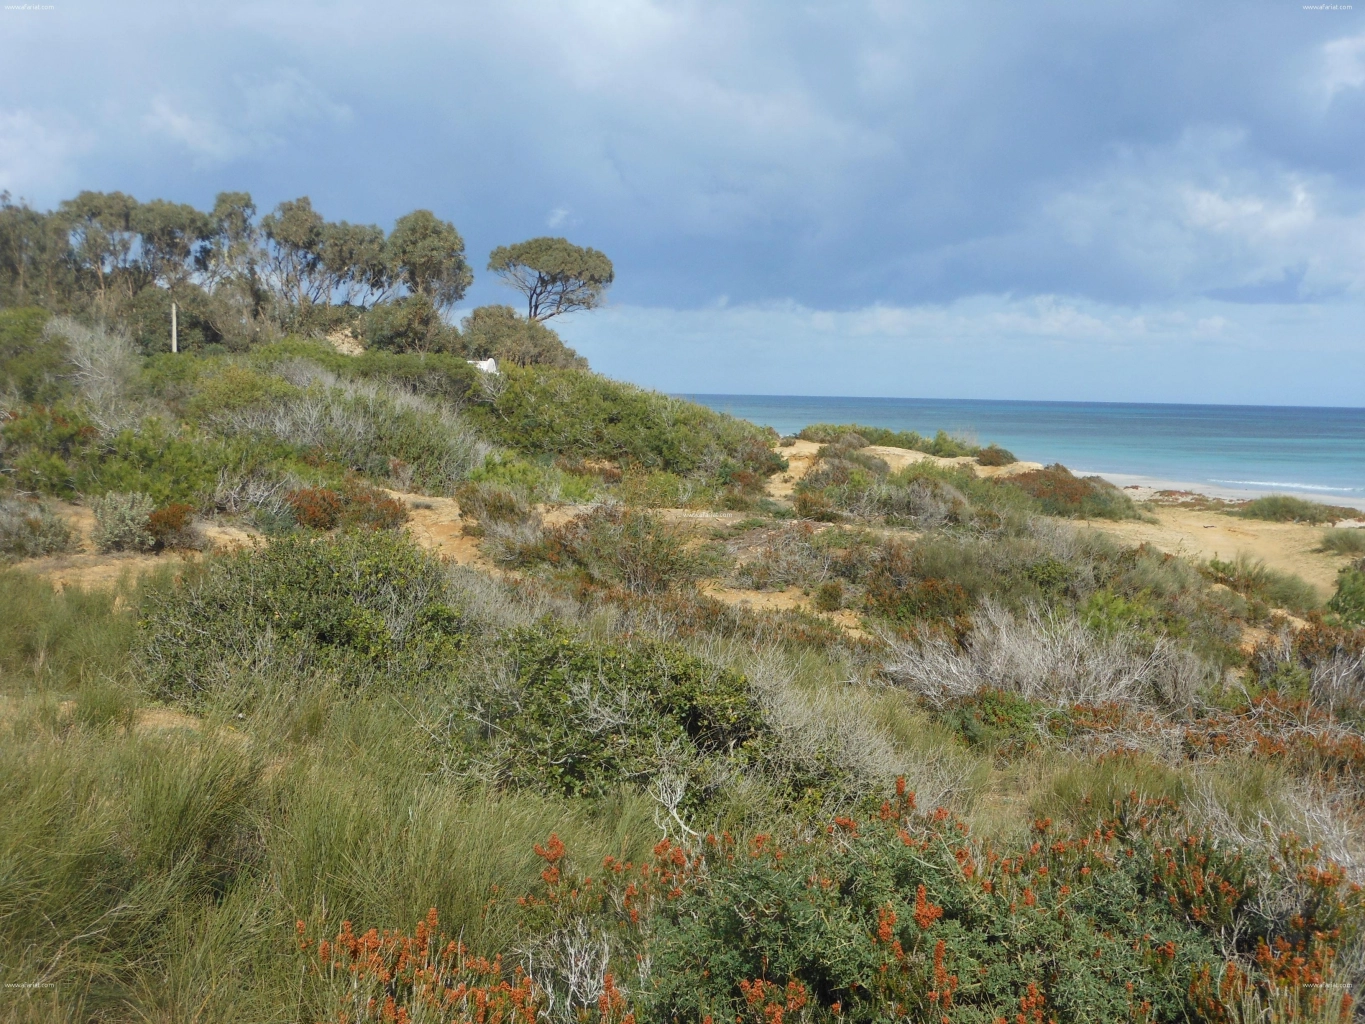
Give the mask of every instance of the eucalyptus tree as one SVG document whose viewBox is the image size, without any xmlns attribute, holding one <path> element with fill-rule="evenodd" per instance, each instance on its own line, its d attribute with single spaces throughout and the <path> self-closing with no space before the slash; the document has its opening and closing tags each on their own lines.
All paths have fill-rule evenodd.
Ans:
<svg viewBox="0 0 1365 1024">
<path fill-rule="evenodd" d="M 60 203 L 58 214 L 67 226 L 74 261 L 79 273 L 95 278 L 101 308 L 108 308 L 111 290 L 116 283 L 122 286 L 128 298 L 132 298 L 146 281 L 134 255 L 138 236 L 132 220 L 139 204 L 133 197 L 121 192 L 106 193 L 83 191 L 74 198 Z"/>
<path fill-rule="evenodd" d="M 488 269 L 499 275 L 505 283 L 522 292 L 527 301 L 528 320 L 541 321 L 571 311 L 596 308 L 604 301 L 605 291 L 614 280 L 614 270 L 610 259 L 600 251 L 575 245 L 561 237 L 539 237 L 510 246 L 500 246 L 490 253 Z"/>
<path fill-rule="evenodd" d="M 325 301 L 330 295 L 328 276 L 323 267 L 322 251 L 326 222 L 313 208 L 308 196 L 282 202 L 261 220 L 261 229 L 266 242 L 263 263 L 270 286 L 280 300 L 286 304 L 298 306 Z"/>
<path fill-rule="evenodd" d="M 320 250 L 321 262 L 328 278 L 329 292 L 345 303 L 371 304 L 383 300 L 392 289 L 394 276 L 388 257 L 384 232 L 378 225 L 354 225 L 344 221 L 325 225 Z"/>
<path fill-rule="evenodd" d="M 203 251 L 210 247 L 216 229 L 212 217 L 187 204 L 158 200 L 141 203 L 133 212 L 129 222 L 138 234 L 140 262 L 150 279 L 174 292 L 190 279 L 202 259 Z"/>
<path fill-rule="evenodd" d="M 398 219 L 385 247 L 390 269 L 394 276 L 411 294 L 425 297 L 436 309 L 448 309 L 463 297 L 473 279 L 472 271 L 465 258 L 464 241 L 452 223 L 440 220 L 429 210 L 416 210 Z"/>
<path fill-rule="evenodd" d="M 20 306 L 41 302 L 54 309 L 69 296 L 73 282 L 70 244 L 66 226 L 56 215 L 35 210 L 24 201 L 14 202 L 8 192 L 0 192 L 0 302 Z"/>
</svg>

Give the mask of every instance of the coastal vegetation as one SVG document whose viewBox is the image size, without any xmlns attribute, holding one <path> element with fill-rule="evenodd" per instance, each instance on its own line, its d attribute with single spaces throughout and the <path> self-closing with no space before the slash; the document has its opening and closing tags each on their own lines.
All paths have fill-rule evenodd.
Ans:
<svg viewBox="0 0 1365 1024">
<path fill-rule="evenodd" d="M 1306 523 L 1316 525 L 1333 523 L 1340 520 L 1360 518 L 1360 510 L 1348 507 L 1327 505 L 1288 495 L 1269 495 L 1248 501 L 1235 510 L 1233 514 L 1246 518 L 1283 522 Z"/>
<path fill-rule="evenodd" d="M 1349 564 L 1327 603 L 1304 581 L 1247 558 L 1198 562 L 1099 530 L 1140 525 L 1144 509 L 1100 479 L 1019 464 L 1001 448 L 850 425 L 809 427 L 798 446 L 744 421 L 590 373 L 544 326 L 554 312 L 596 305 L 613 272 L 601 254 L 545 239 L 495 252 L 491 268 L 526 285 L 527 313 L 485 306 L 454 328 L 447 313 L 471 278 L 454 228 L 418 211 L 390 232 L 323 223 L 302 200 L 255 221 L 245 197 L 221 197 L 198 242 L 165 226 L 191 214 L 87 195 L 49 216 L 8 204 L 0 365 L 0 663 L 0 1021 L 264 1020 L 583 1024 L 828 1022 L 1351 1021 L 1364 982 L 1365 564 Z M 149 309 L 174 293 L 187 309 L 183 349 L 174 355 Z M 264 267 L 259 303 L 209 274 Z M 494 353 L 497 375 L 468 364 Z"/>
</svg>

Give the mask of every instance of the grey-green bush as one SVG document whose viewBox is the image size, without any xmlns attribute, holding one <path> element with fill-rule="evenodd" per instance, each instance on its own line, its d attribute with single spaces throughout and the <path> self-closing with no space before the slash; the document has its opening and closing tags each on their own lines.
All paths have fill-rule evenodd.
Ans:
<svg viewBox="0 0 1365 1024">
<path fill-rule="evenodd" d="M 90 508 L 96 520 L 94 542 L 102 552 L 121 551 L 148 551 L 155 546 L 155 539 L 150 531 L 148 521 L 156 505 L 148 495 L 137 492 L 128 493 L 110 492 L 90 500 Z"/>
<path fill-rule="evenodd" d="M 44 503 L 29 500 L 5 499 L 0 501 L 0 555 L 17 558 L 35 557 L 69 550 L 73 545 L 72 533 L 66 522 Z"/>
</svg>

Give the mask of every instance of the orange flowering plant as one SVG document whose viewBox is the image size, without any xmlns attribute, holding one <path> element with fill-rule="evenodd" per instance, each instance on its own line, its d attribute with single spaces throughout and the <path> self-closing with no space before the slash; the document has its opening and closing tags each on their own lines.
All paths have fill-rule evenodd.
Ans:
<svg viewBox="0 0 1365 1024">
<path fill-rule="evenodd" d="M 344 1009 L 351 1019 L 417 1019 L 416 1006 L 446 1006 L 450 1021 L 497 1024 L 525 1013 L 587 1024 L 686 1021 L 708 1024 L 793 1024 L 810 1021 L 931 1021 L 937 1024 L 1079 1024 L 1094 1021 L 1233 1021 L 1249 996 L 1289 1000 L 1327 1020 L 1350 1021 L 1351 997 L 1332 985 L 1337 950 L 1354 937 L 1365 914 L 1363 893 L 1312 847 L 1287 836 L 1274 860 L 1260 864 L 1185 826 L 1172 802 L 1125 797 L 1087 834 L 1062 834 L 1043 818 L 1022 847 L 1003 851 L 977 839 L 947 809 L 921 810 L 903 783 L 875 814 L 838 817 L 824 829 L 801 835 L 708 836 L 689 846 L 663 839 L 645 864 L 606 858 L 598 871 L 575 867 L 557 836 L 535 847 L 544 864 L 537 886 L 514 900 L 523 953 L 574 929 L 601 938 L 594 1002 L 566 1000 L 554 971 L 508 972 L 503 960 L 475 960 L 450 941 L 433 942 L 435 917 L 413 936 L 344 933 L 317 956 L 335 1010 Z M 1291 913 L 1271 921 L 1256 911 L 1270 888 Z M 393 999 L 390 1018 L 356 1016 L 384 1012 L 385 993 Z"/>
</svg>

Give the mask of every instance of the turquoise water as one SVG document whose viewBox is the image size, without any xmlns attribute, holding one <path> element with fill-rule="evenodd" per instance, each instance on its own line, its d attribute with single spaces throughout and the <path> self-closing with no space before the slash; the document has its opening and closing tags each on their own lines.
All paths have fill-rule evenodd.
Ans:
<svg viewBox="0 0 1365 1024">
<path fill-rule="evenodd" d="M 1103 474 L 1120 483 L 1182 484 L 1216 494 L 1288 493 L 1365 507 L 1365 409 L 1153 404 L 715 395 L 687 395 L 692 400 L 789 434 L 811 423 L 858 423 L 931 435 L 940 428 L 982 443 L 997 442 L 1024 460 L 1064 464 L 1074 471 Z"/>
</svg>

